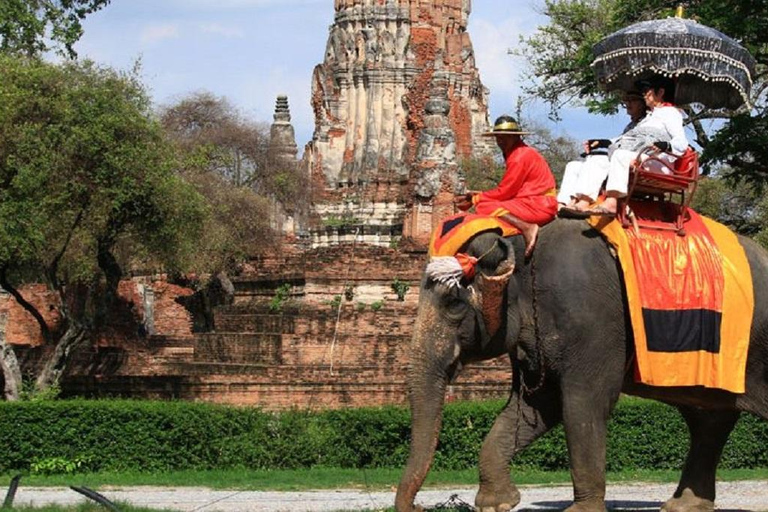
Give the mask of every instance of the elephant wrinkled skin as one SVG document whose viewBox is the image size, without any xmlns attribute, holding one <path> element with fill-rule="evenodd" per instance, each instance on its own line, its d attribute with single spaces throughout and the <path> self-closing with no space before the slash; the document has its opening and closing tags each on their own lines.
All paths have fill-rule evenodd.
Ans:
<svg viewBox="0 0 768 512">
<path fill-rule="evenodd" d="M 480 485 L 475 504 L 481 510 L 509 510 L 519 503 L 519 492 L 510 478 L 510 463 L 515 454 L 559 423 L 564 423 L 574 491 L 574 503 L 567 511 L 605 511 L 606 422 L 621 392 L 665 401 L 679 408 L 691 432 L 690 448 L 676 493 L 661 509 L 670 512 L 714 511 L 716 469 L 725 443 L 742 410 L 768 418 L 768 310 L 763 305 L 768 303 L 768 254 L 749 239 L 739 238 L 748 258 L 754 283 L 755 307 L 747 366 L 746 394 L 741 395 L 701 388 L 655 388 L 635 383 L 627 369 L 634 349 L 620 268 L 602 237 L 582 221 L 559 219 L 542 228 L 533 258 L 524 262 L 521 237 L 506 240 L 493 233 L 479 234 L 464 251 L 476 257 L 488 253 L 478 264 L 478 278 L 469 286 L 451 287 L 435 282 L 426 275 L 422 281 L 418 314 L 412 342 L 408 381 L 412 420 L 411 452 L 397 492 L 396 509 L 401 512 L 414 510 L 413 501 L 431 465 L 440 428 L 445 389 L 463 365 L 509 353 L 513 369 L 511 398 L 496 420 L 481 449 L 479 463 Z M 496 275 L 507 260 L 515 261 L 515 271 L 506 287 L 501 328 L 491 336 L 485 328 L 482 311 L 482 276 Z"/>
</svg>

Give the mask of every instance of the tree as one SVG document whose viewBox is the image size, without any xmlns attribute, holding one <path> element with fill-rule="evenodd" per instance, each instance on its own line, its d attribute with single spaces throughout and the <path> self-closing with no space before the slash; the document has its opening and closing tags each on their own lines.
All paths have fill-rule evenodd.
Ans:
<svg viewBox="0 0 768 512">
<path fill-rule="evenodd" d="M 161 110 L 161 122 L 167 136 L 175 146 L 182 175 L 205 197 L 211 206 L 212 214 L 202 232 L 199 242 L 206 250 L 199 251 L 198 268 L 206 268 L 212 271 L 231 270 L 243 259 L 273 248 L 278 239 L 276 227 L 272 223 L 274 209 L 281 207 L 291 212 L 307 189 L 302 186 L 298 165 L 279 165 L 269 158 L 269 133 L 266 125 L 249 120 L 224 98 L 218 98 L 208 92 L 199 92 Z"/>
<path fill-rule="evenodd" d="M 0 4 L 0 51 L 7 53 L 17 53 L 29 56 L 37 55 L 48 50 L 53 49 L 71 58 L 77 57 L 73 47 L 83 34 L 82 21 L 88 15 L 99 10 L 109 4 L 110 0 L 3 0 Z"/>
<path fill-rule="evenodd" d="M 544 13 L 551 19 L 549 24 L 539 28 L 534 35 L 524 40 L 519 53 L 527 57 L 531 63 L 532 84 L 525 89 L 528 95 L 544 99 L 551 107 L 553 116 L 565 104 L 585 105 L 591 112 L 603 114 L 615 112 L 619 98 L 599 91 L 590 63 L 593 59 L 591 47 L 603 37 L 634 22 L 672 15 L 679 0 L 545 0 Z M 686 2 L 687 16 L 720 30 L 743 43 L 759 63 L 752 96 L 754 107 L 751 113 L 736 113 L 688 108 L 689 121 L 696 134 L 696 141 L 703 150 L 702 160 L 706 174 L 719 164 L 728 164 L 727 171 L 732 177 L 748 181 L 759 188 L 768 178 L 765 149 L 768 145 L 765 90 L 768 85 L 766 74 L 768 67 L 768 2 L 764 0 L 746 0 L 738 2 L 722 2 L 718 0 L 691 0 Z M 721 130 L 713 133 L 707 129 L 706 120 L 721 120 L 724 124 Z"/>
<path fill-rule="evenodd" d="M 188 155 L 197 159 L 197 164 L 212 173 L 217 174 L 236 187 L 248 186 L 258 193 L 269 192 L 268 157 L 269 136 L 267 126 L 246 120 L 226 98 L 218 98 L 207 92 L 195 93 L 164 109 L 161 113 L 161 122 L 167 133 Z"/>
<path fill-rule="evenodd" d="M 197 192 L 173 173 L 172 155 L 164 141 L 159 125 L 151 119 L 150 101 L 136 77 L 101 68 L 89 62 L 54 65 L 35 59 L 0 56 L 0 164 L 0 283 L 37 321 L 51 353 L 35 380 L 38 391 L 56 385 L 74 348 L 90 339 L 103 324 L 117 301 L 117 286 L 126 265 L 157 262 L 169 269 L 182 268 L 195 247 L 195 227 L 203 222 L 206 210 Z M 56 294 L 60 325 L 52 330 L 36 307 L 25 300 L 18 287 L 28 282 L 44 282 Z"/>
</svg>

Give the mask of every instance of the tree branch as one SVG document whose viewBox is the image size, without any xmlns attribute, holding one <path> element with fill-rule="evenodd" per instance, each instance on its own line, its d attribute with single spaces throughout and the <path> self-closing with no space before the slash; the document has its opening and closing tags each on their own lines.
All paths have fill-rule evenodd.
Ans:
<svg viewBox="0 0 768 512">
<path fill-rule="evenodd" d="M 60 284 L 57 277 L 59 264 L 61 259 L 65 253 L 77 227 L 78 227 L 87 208 L 88 204 L 86 201 L 78 213 L 72 225 L 60 250 L 53 259 L 48 269 L 48 278 L 50 281 L 52 286 L 56 291 L 61 292 L 60 288 Z"/>
<path fill-rule="evenodd" d="M 47 323 L 37 308 L 25 299 L 17 289 L 11 284 L 7 278 L 7 266 L 3 265 L 0 269 L 0 286 L 13 296 L 17 303 L 33 316 L 38 323 L 43 337 L 47 344 L 52 341 L 52 335 Z"/>
</svg>

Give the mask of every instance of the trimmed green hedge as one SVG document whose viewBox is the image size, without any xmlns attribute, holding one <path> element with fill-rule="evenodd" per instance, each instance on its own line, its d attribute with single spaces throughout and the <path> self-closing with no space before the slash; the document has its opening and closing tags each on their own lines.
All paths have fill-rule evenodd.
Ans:
<svg viewBox="0 0 768 512">
<path fill-rule="evenodd" d="M 180 402 L 104 401 L 67 400 L 46 402 L 0 403 L 0 435 L 5 442 L 0 454 L 0 472 L 28 470 L 47 472 L 98 471 L 249 468 L 258 469 L 286 469 L 318 466 L 348 468 L 404 466 L 407 457 L 410 432 L 409 412 L 403 408 L 351 409 L 314 413 L 304 412 L 268 413 L 255 409 Z M 626 398 L 620 402 L 609 425 L 608 470 L 680 469 L 687 450 L 688 436 L 683 421 L 675 409 L 659 403 Z M 503 402 L 448 404 L 434 467 L 444 469 L 475 468 L 479 449 Z M 725 449 L 722 468 L 768 468 L 768 424 L 754 417 L 744 414 Z M 517 456 L 515 466 L 547 470 L 568 469 L 568 458 L 562 428 L 557 428 Z"/>
</svg>

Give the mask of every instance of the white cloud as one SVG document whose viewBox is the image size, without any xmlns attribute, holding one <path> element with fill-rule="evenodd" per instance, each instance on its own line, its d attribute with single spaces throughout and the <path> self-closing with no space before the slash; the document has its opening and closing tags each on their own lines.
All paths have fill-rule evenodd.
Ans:
<svg viewBox="0 0 768 512">
<path fill-rule="evenodd" d="M 491 90 L 492 102 L 508 110 L 513 105 L 515 99 L 520 93 L 520 79 L 526 63 L 520 59 L 508 54 L 508 50 L 514 47 L 518 40 L 521 31 L 518 20 L 510 19 L 500 22 L 492 22 L 482 19 L 478 19 L 471 23 L 470 30 L 481 79 L 486 87 Z"/>
<path fill-rule="evenodd" d="M 199 26 L 200 30 L 204 33 L 224 36 L 226 38 L 241 38 L 245 37 L 245 32 L 241 28 L 232 26 L 227 26 L 217 23 L 204 23 Z"/>
<path fill-rule="evenodd" d="M 146 26 L 141 32 L 140 39 L 142 43 L 148 44 L 157 42 L 168 39 L 174 39 L 179 37 L 180 33 L 178 25 L 174 24 L 157 24 Z"/>
</svg>

